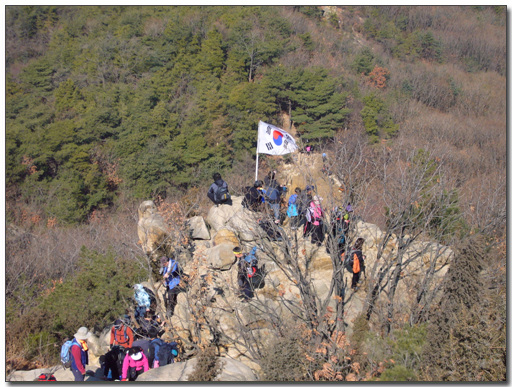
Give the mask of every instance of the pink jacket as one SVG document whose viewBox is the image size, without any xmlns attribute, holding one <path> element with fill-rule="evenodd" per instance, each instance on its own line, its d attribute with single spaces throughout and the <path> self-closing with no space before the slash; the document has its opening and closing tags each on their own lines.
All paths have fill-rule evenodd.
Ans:
<svg viewBox="0 0 512 387">
<path fill-rule="evenodd" d="M 310 206 L 312 210 L 311 218 L 312 223 L 316 226 L 320 225 L 319 219 L 320 220 L 321 220 L 323 216 L 322 210 L 320 206 L 321 205 L 317 205 L 313 202 L 311 202 Z"/>
<path fill-rule="evenodd" d="M 122 369 L 122 379 L 127 379 L 128 371 L 129 367 L 133 367 L 137 370 L 144 369 L 144 372 L 147 372 L 149 369 L 148 360 L 144 353 L 142 353 L 142 357 L 140 360 L 136 361 L 134 360 L 127 354 L 124 359 Z"/>
</svg>

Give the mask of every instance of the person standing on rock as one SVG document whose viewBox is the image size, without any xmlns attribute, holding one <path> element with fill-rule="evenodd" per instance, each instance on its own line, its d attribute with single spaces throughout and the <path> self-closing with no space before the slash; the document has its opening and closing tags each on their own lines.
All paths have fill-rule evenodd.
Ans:
<svg viewBox="0 0 512 387">
<path fill-rule="evenodd" d="M 281 197 L 283 190 L 283 188 L 277 181 L 275 176 L 277 171 L 273 171 L 265 178 L 268 182 L 266 188 L 266 196 L 265 201 L 268 202 L 269 206 L 273 213 L 274 217 L 274 222 L 279 225 L 280 219 L 280 209 Z"/>
<path fill-rule="evenodd" d="M 85 367 L 88 363 L 88 349 L 87 340 L 93 335 L 89 331 L 87 327 L 80 327 L 74 336 L 73 343 L 71 346 L 71 366 L 70 368 L 73 374 L 76 381 L 80 382 L 84 381 L 86 371 Z"/>
<path fill-rule="evenodd" d="M 358 289 L 358 284 L 360 277 L 361 272 L 365 272 L 365 257 L 362 253 L 362 247 L 365 241 L 365 238 L 358 238 L 354 244 L 354 246 L 348 250 L 348 256 L 344 257 L 346 260 L 345 264 L 348 270 L 353 274 L 352 279 L 351 287 L 354 291 Z"/>
<path fill-rule="evenodd" d="M 246 260 L 241 247 L 238 246 L 233 249 L 233 252 L 238 261 L 238 273 L 237 278 L 239 287 L 240 295 L 242 302 L 247 302 L 254 297 L 254 293 L 252 289 L 249 276 L 253 276 L 252 268 Z"/>
<path fill-rule="evenodd" d="M 231 197 L 229 191 L 228 185 L 222 178 L 219 172 L 213 174 L 214 183 L 211 185 L 207 194 L 208 198 L 217 206 L 221 204 L 225 204 L 232 205 Z"/>
<path fill-rule="evenodd" d="M 135 318 L 140 325 L 140 320 L 144 318 L 145 314 L 150 311 L 151 301 L 150 296 L 144 288 L 142 284 L 134 284 L 134 290 L 135 292 L 134 297 L 137 304 L 135 311 Z"/>
<path fill-rule="evenodd" d="M 163 279 L 166 286 L 165 301 L 167 313 L 167 316 L 170 317 L 174 314 L 174 310 L 177 303 L 177 296 L 180 291 L 181 273 L 182 275 L 181 269 L 177 261 L 173 259 L 169 259 L 168 257 L 162 257 L 161 259 Z"/>
<path fill-rule="evenodd" d="M 257 180 L 252 187 L 248 188 L 247 192 L 242 202 L 243 207 L 255 212 L 259 212 L 261 208 L 263 201 L 263 183 L 261 180 Z"/>
<path fill-rule="evenodd" d="M 319 196 L 315 195 L 310 205 L 308 222 L 310 226 L 311 238 L 311 242 L 320 246 L 324 239 L 323 220 L 324 214 L 320 203 L 323 199 Z"/>
<path fill-rule="evenodd" d="M 125 324 L 121 319 L 117 319 L 114 323 L 113 327 L 111 328 L 110 343 L 110 349 L 114 345 L 118 345 L 129 349 L 132 345 L 134 340 L 133 331 L 130 327 Z"/>
</svg>

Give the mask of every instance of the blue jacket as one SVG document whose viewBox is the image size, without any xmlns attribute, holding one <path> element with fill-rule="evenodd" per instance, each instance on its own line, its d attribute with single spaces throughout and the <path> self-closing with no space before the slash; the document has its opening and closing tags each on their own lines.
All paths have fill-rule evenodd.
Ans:
<svg viewBox="0 0 512 387">
<path fill-rule="evenodd" d="M 170 272 L 170 276 L 166 278 L 166 286 L 171 290 L 178 286 L 180 282 L 180 273 L 179 266 L 177 261 L 173 259 L 170 259 L 168 265 L 164 267 L 163 273 L 161 274 L 165 275 L 166 273 Z"/>
</svg>

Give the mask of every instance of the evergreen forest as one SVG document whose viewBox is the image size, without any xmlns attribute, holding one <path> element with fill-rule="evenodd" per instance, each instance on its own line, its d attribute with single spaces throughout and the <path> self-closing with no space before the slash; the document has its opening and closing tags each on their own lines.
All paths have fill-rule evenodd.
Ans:
<svg viewBox="0 0 512 387">
<path fill-rule="evenodd" d="M 503 6 L 79 6 L 5 6 L 5 274 L 6 360 L 8 370 L 36 368 L 57 362 L 60 341 L 86 322 L 100 330 L 124 311 L 134 284 L 147 277 L 137 242 L 137 208 L 143 200 L 153 200 L 176 224 L 193 215 L 206 215 L 211 205 L 205 194 L 216 171 L 230 184 L 231 195 L 242 195 L 243 187 L 253 184 L 259 120 L 270 123 L 292 133 L 300 148 L 310 143 L 316 151 L 340 155 L 339 170 L 350 188 L 345 191 L 365 221 L 389 228 L 396 214 L 386 198 L 391 187 L 402 188 L 408 171 L 421 169 L 430 178 L 414 180 L 422 199 L 411 199 L 401 216 L 417 216 L 432 203 L 433 192 L 442 185 L 426 234 L 459 252 L 450 269 L 452 287 L 444 293 L 438 308 L 416 321 L 393 321 L 378 327 L 361 317 L 357 322 L 351 342 L 360 372 L 357 380 L 410 381 L 506 381 L 506 137 L 507 9 Z M 281 352 L 271 352 L 260 364 L 267 380 L 319 380 L 293 363 L 303 346 L 283 361 Z M 260 170 L 278 169 L 291 158 L 260 155 Z M 285 348 L 296 348 L 292 337 L 283 335 L 279 342 Z M 186 237 L 175 240 L 186 250 Z M 327 372 L 320 380 L 336 380 Z"/>
</svg>

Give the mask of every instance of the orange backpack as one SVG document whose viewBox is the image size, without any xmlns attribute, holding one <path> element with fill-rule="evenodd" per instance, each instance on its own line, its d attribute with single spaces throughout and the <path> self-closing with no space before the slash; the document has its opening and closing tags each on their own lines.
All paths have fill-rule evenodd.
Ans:
<svg viewBox="0 0 512 387">
<path fill-rule="evenodd" d="M 354 257 L 353 264 L 353 273 L 359 273 L 360 271 L 360 263 L 358 257 L 356 253 L 354 253 L 353 256 Z"/>
</svg>

